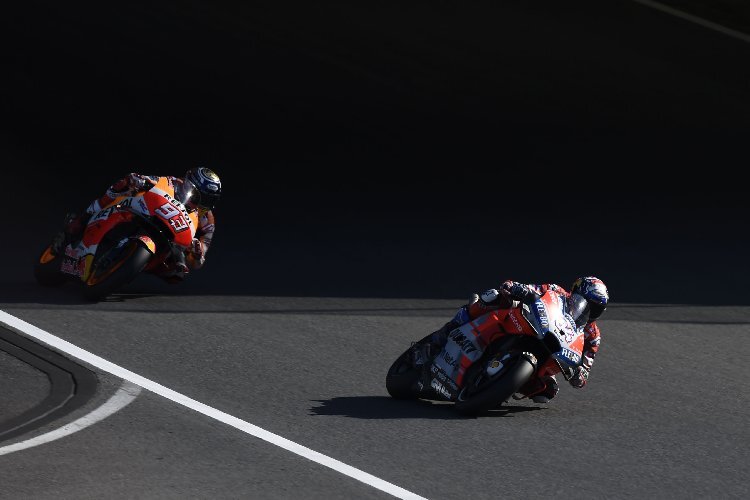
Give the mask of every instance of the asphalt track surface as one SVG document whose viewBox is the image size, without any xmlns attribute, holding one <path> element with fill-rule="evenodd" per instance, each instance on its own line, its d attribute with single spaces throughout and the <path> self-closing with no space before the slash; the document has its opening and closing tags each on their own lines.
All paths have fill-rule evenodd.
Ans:
<svg viewBox="0 0 750 500">
<path fill-rule="evenodd" d="M 740 498 L 748 494 L 748 429 L 747 388 L 736 382 L 736 367 L 741 366 L 750 345 L 748 307 L 710 307 L 613 305 L 606 323 L 606 342 L 588 388 L 578 392 L 566 385 L 552 404 L 518 403 L 476 419 L 456 416 L 449 404 L 392 401 L 383 388 L 384 372 L 411 339 L 439 326 L 455 301 L 236 297 L 208 300 L 155 296 L 89 305 L 54 307 L 32 304 L 3 305 L 3 309 L 102 357 L 186 395 L 428 498 L 453 498 L 461 496 L 520 498 L 545 496 L 552 489 L 583 491 L 594 497 Z M 147 392 L 131 405 L 97 425 L 56 442 L 0 457 L 4 473 L 3 490 L 9 498 L 386 498 L 386 494 Z"/>
<path fill-rule="evenodd" d="M 605 498 L 747 498 L 750 494 L 750 412 L 742 368 L 750 350 L 750 307 L 746 189 L 738 174 L 747 166 L 746 141 L 750 131 L 750 44 L 631 2 L 480 2 L 461 9 L 448 3 L 353 5 L 347 4 L 243 3 L 99 7 L 26 1 L 5 31 L 14 42 L 1 64 L 3 172 L 27 176 L 34 189 L 5 189 L 2 213 L 25 213 L 2 222 L 14 244 L 3 246 L 0 309 L 150 380 L 426 498 L 521 498 L 557 495 Z M 388 494 L 144 390 L 130 404 L 104 420 L 56 441 L 0 456 L 0 498 L 387 498 Z M 581 391 L 565 386 L 549 406 L 522 402 L 475 419 L 457 417 L 448 404 L 393 401 L 384 390 L 385 371 L 410 342 L 439 327 L 472 292 L 496 285 L 500 278 L 568 283 L 578 274 L 597 274 L 609 283 L 614 301 L 602 323 L 603 345 L 588 387 Z M 69 207 L 81 207 L 115 179 L 132 170 L 158 174 L 178 172 L 198 159 L 216 167 L 227 185 L 215 242 L 206 268 L 175 288 L 142 276 L 110 301 L 92 304 L 81 301 L 73 285 L 50 291 L 33 284 L 30 265 Z M 0 450 L 82 419 L 103 405 L 124 382 L 94 366 L 27 343 L 6 329 L 0 338 Z M 597 245 L 594 253 L 581 252 L 580 238 Z M 735 15 L 732 29 L 748 24 Z"/>
</svg>

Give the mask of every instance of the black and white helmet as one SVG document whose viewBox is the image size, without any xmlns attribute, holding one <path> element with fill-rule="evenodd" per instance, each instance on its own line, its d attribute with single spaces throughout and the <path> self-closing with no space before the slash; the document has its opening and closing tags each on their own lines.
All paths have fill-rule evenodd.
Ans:
<svg viewBox="0 0 750 500">
<path fill-rule="evenodd" d="M 185 175 L 185 179 L 190 181 L 200 193 L 200 197 L 199 208 L 206 211 L 213 209 L 220 199 L 221 195 L 221 182 L 217 174 L 210 169 L 205 167 L 195 167 L 187 171 Z"/>
</svg>

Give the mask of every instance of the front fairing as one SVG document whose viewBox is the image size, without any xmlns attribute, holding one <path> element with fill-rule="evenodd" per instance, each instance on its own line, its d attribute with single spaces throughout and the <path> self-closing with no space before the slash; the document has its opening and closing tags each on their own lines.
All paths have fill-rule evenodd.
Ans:
<svg viewBox="0 0 750 500">
<path fill-rule="evenodd" d="M 160 180 L 158 184 L 142 195 L 149 213 L 162 222 L 172 235 L 173 242 L 179 246 L 186 248 L 190 246 L 197 230 L 198 220 L 196 211 L 189 212 L 183 203 L 174 197 L 174 189 L 166 182 Z"/>
<path fill-rule="evenodd" d="M 528 305 L 523 303 L 523 314 L 536 333 L 539 339 L 543 340 L 550 334 L 557 342 L 546 341 L 545 344 L 552 348 L 551 356 L 560 363 L 569 367 L 581 365 L 584 336 L 583 327 L 577 326 L 575 321 L 568 311 L 565 299 L 557 294 L 547 293 Z"/>
</svg>

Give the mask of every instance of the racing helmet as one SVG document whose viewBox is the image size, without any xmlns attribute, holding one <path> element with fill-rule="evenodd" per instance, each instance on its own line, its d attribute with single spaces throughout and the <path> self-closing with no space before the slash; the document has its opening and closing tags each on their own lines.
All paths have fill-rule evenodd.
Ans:
<svg viewBox="0 0 750 500">
<path fill-rule="evenodd" d="M 193 184 L 200 194 L 199 208 L 204 211 L 212 210 L 219 201 L 221 194 L 221 182 L 217 174 L 209 168 L 203 167 L 196 167 L 188 170 L 185 175 L 185 179 Z"/>
<path fill-rule="evenodd" d="M 590 276 L 586 277 L 581 277 L 575 280 L 571 289 L 571 297 L 575 296 L 579 296 L 585 299 L 589 309 L 588 322 L 595 320 L 600 317 L 605 310 L 609 299 L 608 291 L 606 286 L 603 281 L 595 277 Z"/>
</svg>

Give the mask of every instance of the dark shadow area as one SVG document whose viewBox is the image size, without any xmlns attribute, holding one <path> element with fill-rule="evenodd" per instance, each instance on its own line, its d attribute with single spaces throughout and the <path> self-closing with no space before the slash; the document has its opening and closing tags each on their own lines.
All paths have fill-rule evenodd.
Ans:
<svg viewBox="0 0 750 500">
<path fill-rule="evenodd" d="M 0 206 L 8 216 L 3 231 L 14 239 L 3 248 L 2 288 L 31 282 L 32 261 L 59 227 L 66 210 L 85 207 L 114 181 L 132 171 L 155 175 L 180 174 L 199 163 L 213 167 L 224 180 L 223 200 L 216 210 L 217 232 L 205 268 L 174 289 L 138 280 L 127 291 L 139 294 L 429 298 L 461 298 L 510 278 L 526 282 L 555 282 L 568 286 L 578 275 L 596 275 L 608 282 L 613 302 L 750 304 L 746 192 L 734 175 L 747 161 L 746 140 L 750 131 L 748 44 L 657 15 L 644 15 L 636 30 L 627 20 L 643 6 L 583 1 L 575 10 L 554 1 L 497 3 L 385 2 L 209 1 L 111 4 L 19 1 L 5 14 L 7 43 L 1 65 L 0 163 L 4 172 L 29 178 L 28 183 L 6 187 Z M 686 30 L 689 36 L 664 38 L 664 29 Z"/>
<path fill-rule="evenodd" d="M 355 397 L 338 397 L 325 400 L 314 400 L 321 405 L 310 409 L 312 415 L 325 416 L 342 416 L 361 419 L 404 419 L 402 418 L 456 420 L 471 418 L 494 417 L 506 417 L 525 412 L 543 410 L 543 407 L 510 405 L 491 410 L 477 417 L 468 417 L 458 414 L 454 409 L 452 403 L 421 400 L 408 401 L 398 400 L 388 397 L 366 396 L 357 396 Z"/>
</svg>

